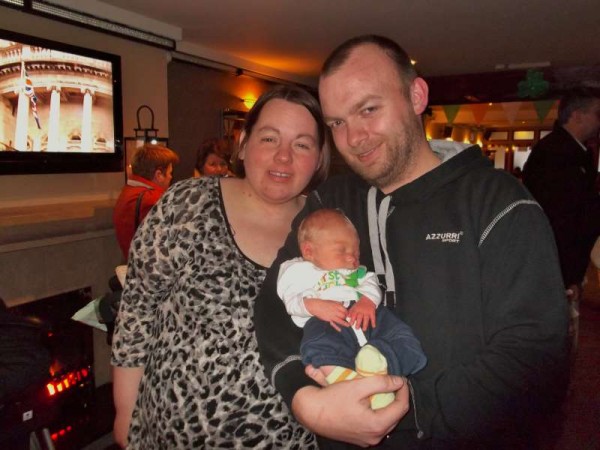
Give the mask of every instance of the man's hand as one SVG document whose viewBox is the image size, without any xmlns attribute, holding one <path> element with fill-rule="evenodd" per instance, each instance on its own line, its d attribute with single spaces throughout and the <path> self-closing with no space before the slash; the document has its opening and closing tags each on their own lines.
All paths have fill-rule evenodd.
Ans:
<svg viewBox="0 0 600 450">
<path fill-rule="evenodd" d="M 332 439 L 350 443 L 364 447 L 377 444 L 394 429 L 399 420 L 406 414 L 409 408 L 409 390 L 404 378 L 386 375 L 369 377 L 336 383 L 321 389 L 314 386 L 307 386 L 299 390 L 294 397 L 292 403 L 292 410 L 298 421 L 317 434 Z M 396 391 L 396 400 L 387 407 L 373 411 L 370 406 L 369 396 L 376 393 Z"/>
<path fill-rule="evenodd" d="M 580 300 L 582 296 L 582 286 L 578 284 L 573 284 L 569 286 L 568 286 L 565 292 L 567 296 L 568 301 L 571 302 L 576 302 Z"/>
<path fill-rule="evenodd" d="M 370 323 L 372 327 L 376 327 L 376 308 L 375 303 L 365 296 L 361 296 L 361 298 L 350 308 L 348 313 L 349 323 L 356 328 L 360 328 L 365 332 L 368 328 Z"/>
<path fill-rule="evenodd" d="M 342 331 L 340 327 L 346 327 L 350 326 L 346 319 L 348 311 L 342 304 L 336 301 L 318 299 L 316 298 L 305 298 L 304 303 L 307 310 L 310 314 L 322 320 L 330 323 L 332 327 L 338 331 Z"/>
</svg>

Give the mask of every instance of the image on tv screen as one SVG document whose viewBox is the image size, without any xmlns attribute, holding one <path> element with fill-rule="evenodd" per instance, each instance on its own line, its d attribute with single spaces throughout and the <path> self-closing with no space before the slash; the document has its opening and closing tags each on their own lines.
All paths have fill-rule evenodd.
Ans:
<svg viewBox="0 0 600 450">
<path fill-rule="evenodd" d="M 0 39 L 0 151 L 42 153 L 115 154 L 115 143 L 113 65 L 111 61 L 32 44 L 27 42 Z"/>
</svg>

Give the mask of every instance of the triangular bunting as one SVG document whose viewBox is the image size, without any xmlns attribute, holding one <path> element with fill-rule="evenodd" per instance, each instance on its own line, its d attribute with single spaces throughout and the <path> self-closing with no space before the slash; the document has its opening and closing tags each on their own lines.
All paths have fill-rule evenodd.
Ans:
<svg viewBox="0 0 600 450">
<path fill-rule="evenodd" d="M 539 121 L 543 122 L 556 100 L 539 100 L 537 101 L 533 101 L 534 107 L 536 111 Z"/>
<path fill-rule="evenodd" d="M 501 104 L 508 122 L 511 126 L 515 121 L 517 115 L 521 107 L 522 102 L 502 102 Z"/>
<path fill-rule="evenodd" d="M 461 106 L 462 105 L 443 105 L 442 107 L 446 116 L 448 124 L 452 124 L 456 117 Z"/>
<path fill-rule="evenodd" d="M 470 107 L 474 117 L 475 121 L 477 124 L 481 124 L 486 113 L 489 107 L 489 103 L 482 103 L 478 104 L 470 104 Z"/>
</svg>

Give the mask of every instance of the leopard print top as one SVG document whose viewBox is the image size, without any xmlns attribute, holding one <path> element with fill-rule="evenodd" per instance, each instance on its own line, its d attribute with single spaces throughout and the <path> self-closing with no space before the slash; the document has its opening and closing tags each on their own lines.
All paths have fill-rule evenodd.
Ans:
<svg viewBox="0 0 600 450">
<path fill-rule="evenodd" d="M 113 341 L 112 364 L 121 367 L 145 367 L 129 433 L 129 449 L 196 449 L 201 448 L 306 449 L 317 448 L 315 437 L 297 423 L 265 376 L 259 360 L 253 321 L 253 303 L 267 270 L 246 258 L 235 243 L 225 215 L 218 178 L 200 178 L 179 182 L 166 192 L 141 225 L 132 242 L 126 284 L 123 293 Z"/>
</svg>

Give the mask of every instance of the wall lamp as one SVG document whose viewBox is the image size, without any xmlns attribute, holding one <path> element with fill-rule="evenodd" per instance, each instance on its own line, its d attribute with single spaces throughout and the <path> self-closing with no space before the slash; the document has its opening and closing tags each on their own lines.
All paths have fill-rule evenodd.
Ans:
<svg viewBox="0 0 600 450">
<path fill-rule="evenodd" d="M 246 107 L 246 108 L 250 109 L 253 107 L 257 100 L 254 96 L 249 95 L 249 96 L 240 99 L 240 100 Z"/>
<path fill-rule="evenodd" d="M 134 137 L 125 137 L 125 175 L 127 180 L 131 173 L 131 164 L 134 154 L 146 143 L 157 145 L 156 144 L 167 147 L 168 145 L 168 138 L 158 136 L 158 130 L 154 126 L 154 112 L 148 105 L 141 105 L 137 110 L 136 114 L 137 122 L 137 126 L 134 130 Z M 141 121 L 142 111 L 146 111 L 145 117 L 149 117 L 149 126 L 142 126 Z M 147 120 L 144 124 L 148 124 Z"/>
<path fill-rule="evenodd" d="M 257 99 L 253 97 L 248 97 L 240 99 L 242 103 L 247 107 L 245 108 L 251 109 L 255 103 L 256 103 Z"/>
<path fill-rule="evenodd" d="M 165 138 L 158 138 L 158 129 L 154 128 L 154 115 L 153 111 L 149 106 L 145 105 L 141 105 L 137 110 L 136 114 L 137 122 L 137 126 L 134 130 L 135 134 L 135 139 L 144 143 L 150 143 L 155 144 L 161 141 L 165 142 Z M 150 115 L 150 127 L 142 127 L 141 125 L 140 114 L 142 110 L 147 110 Z"/>
</svg>

